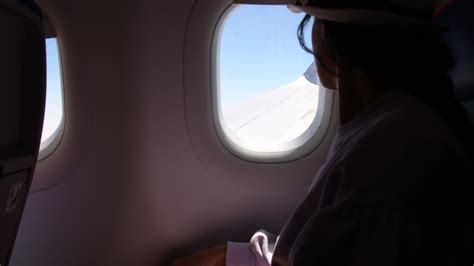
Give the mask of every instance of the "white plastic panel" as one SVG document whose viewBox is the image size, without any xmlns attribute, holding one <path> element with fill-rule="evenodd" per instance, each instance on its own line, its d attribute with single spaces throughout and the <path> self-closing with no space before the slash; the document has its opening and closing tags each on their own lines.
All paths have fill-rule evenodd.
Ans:
<svg viewBox="0 0 474 266">
<path fill-rule="evenodd" d="M 247 241 L 254 231 L 263 228 L 276 234 L 305 194 L 316 172 L 324 162 L 337 121 L 332 119 L 330 129 L 319 146 L 306 156 L 294 161 L 274 164 L 253 163 L 236 156 L 223 145 L 216 132 L 213 118 L 211 61 L 213 40 L 217 22 L 231 2 L 227 0 L 186 0 L 177 2 L 145 0 L 109 0 L 99 1 L 41 0 L 41 6 L 51 20 L 60 39 L 64 83 L 65 119 L 63 136 L 57 149 L 38 164 L 11 262 L 11 266 L 34 265 L 170 265 L 170 260 L 227 241 Z"/>
</svg>

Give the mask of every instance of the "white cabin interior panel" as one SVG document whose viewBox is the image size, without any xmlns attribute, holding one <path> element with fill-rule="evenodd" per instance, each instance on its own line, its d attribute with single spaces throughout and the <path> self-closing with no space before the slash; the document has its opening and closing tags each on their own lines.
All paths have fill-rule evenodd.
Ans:
<svg viewBox="0 0 474 266">
<path fill-rule="evenodd" d="M 13 266 L 34 265 L 167 265 L 169 260 L 226 241 L 248 241 L 253 232 L 262 228 L 277 233 L 293 210 L 304 196 L 315 174 L 324 161 L 337 125 L 336 101 L 329 108 L 330 125 L 320 145 L 302 158 L 281 163 L 258 163 L 242 159 L 230 152 L 221 142 L 212 123 L 212 101 L 210 96 L 211 48 L 215 26 L 230 1 L 184 0 L 180 1 L 124 0 L 40 0 L 40 5 L 55 28 L 61 53 L 64 88 L 64 131 L 57 149 L 38 163 L 32 188 L 22 220 L 11 262 Z M 202 25 L 202 32 L 193 32 Z M 190 52 L 195 43 L 195 53 Z M 188 31 L 192 25 L 193 34 Z"/>
</svg>

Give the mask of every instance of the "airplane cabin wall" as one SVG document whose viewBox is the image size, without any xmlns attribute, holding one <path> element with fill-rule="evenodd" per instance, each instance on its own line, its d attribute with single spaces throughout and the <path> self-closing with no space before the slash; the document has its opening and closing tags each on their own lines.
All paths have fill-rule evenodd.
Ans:
<svg viewBox="0 0 474 266">
<path fill-rule="evenodd" d="M 65 115 L 65 130 L 59 146 L 53 154 L 38 164 L 31 193 L 28 200 L 10 265 L 165 265 L 168 259 L 227 241 L 247 241 L 253 232 L 262 228 L 277 233 L 304 195 L 316 171 L 324 161 L 337 121 L 337 112 L 333 112 L 331 126 L 324 142 L 311 154 L 297 161 L 278 164 L 261 164 L 248 162 L 234 156 L 224 148 L 211 128 L 203 124 L 202 132 L 188 131 L 187 120 L 189 110 L 186 101 L 184 54 L 187 22 L 195 4 L 193 0 L 173 1 L 84 0 L 80 1 L 43 0 L 39 3 L 55 26 L 61 51 L 64 81 Z M 216 138 L 208 140 L 209 151 L 197 150 L 189 135 L 203 133 Z M 221 8 L 209 8 L 209 19 L 218 19 Z M 203 29 L 202 36 L 193 34 L 194 38 L 211 38 L 212 29 Z M 202 60 L 198 51 L 195 60 Z M 203 60 L 203 69 L 210 62 Z M 202 85 L 203 92 L 210 89 Z M 210 109 L 203 105 L 202 110 Z"/>
</svg>

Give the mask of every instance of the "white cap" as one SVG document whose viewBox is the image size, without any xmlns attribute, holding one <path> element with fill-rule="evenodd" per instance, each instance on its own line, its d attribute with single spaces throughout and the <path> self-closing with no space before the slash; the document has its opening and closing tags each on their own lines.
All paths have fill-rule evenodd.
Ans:
<svg viewBox="0 0 474 266">
<path fill-rule="evenodd" d="M 444 31 L 446 28 L 441 25 L 433 23 L 433 18 L 437 16 L 440 11 L 450 4 L 453 0 L 367 0 L 363 1 L 359 0 L 234 0 L 233 2 L 237 4 L 285 5 L 293 12 L 303 12 L 311 15 L 317 18 L 330 21 L 376 27 L 398 29 L 416 32 L 417 31 Z"/>
</svg>

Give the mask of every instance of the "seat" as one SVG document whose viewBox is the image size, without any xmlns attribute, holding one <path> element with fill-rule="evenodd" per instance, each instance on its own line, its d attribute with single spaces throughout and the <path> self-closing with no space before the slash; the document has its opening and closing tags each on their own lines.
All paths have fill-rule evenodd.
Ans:
<svg viewBox="0 0 474 266">
<path fill-rule="evenodd" d="M 27 197 L 38 155 L 44 111 L 45 97 L 45 57 L 44 36 L 41 23 L 41 15 L 36 5 L 30 0 L 0 0 L 0 33 L 2 37 L 0 44 L 0 93 L 0 159 L 0 265 L 8 265 L 16 236 Z"/>
</svg>

